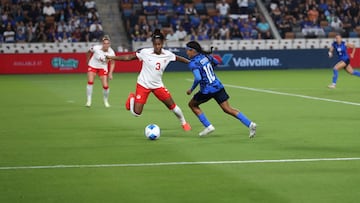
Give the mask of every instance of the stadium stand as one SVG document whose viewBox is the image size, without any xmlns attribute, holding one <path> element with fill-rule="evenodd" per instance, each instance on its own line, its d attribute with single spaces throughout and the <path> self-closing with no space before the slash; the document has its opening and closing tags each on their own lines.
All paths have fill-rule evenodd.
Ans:
<svg viewBox="0 0 360 203">
<path fill-rule="evenodd" d="M 96 7 L 96 2 L 93 0 L 34 0 L 30 1 L 18 0 L 0 0 L 0 7 L 1 18 L 0 23 L 0 42 L 3 43 L 3 52 L 14 51 L 22 52 L 27 51 L 39 52 L 43 51 L 46 52 L 53 51 L 49 49 L 60 47 L 62 51 L 70 49 L 73 47 L 79 48 L 84 45 L 81 44 L 75 46 L 74 43 L 80 42 L 87 43 L 98 42 L 103 34 L 100 17 Z M 5 45 L 8 43 L 20 43 L 17 45 Z M 57 44 L 51 47 L 51 43 Z M 25 49 L 17 49 L 22 46 Z M 29 45 L 24 45 L 27 43 L 32 43 Z M 38 47 L 33 50 L 32 47 Z"/>
</svg>

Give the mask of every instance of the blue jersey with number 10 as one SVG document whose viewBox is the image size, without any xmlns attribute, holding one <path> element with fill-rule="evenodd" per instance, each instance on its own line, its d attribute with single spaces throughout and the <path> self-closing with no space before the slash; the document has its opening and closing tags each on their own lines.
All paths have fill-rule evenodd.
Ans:
<svg viewBox="0 0 360 203">
<path fill-rule="evenodd" d="M 215 74 L 213 68 L 213 64 L 216 65 L 220 63 L 214 58 L 210 55 L 199 54 L 192 58 L 189 64 L 189 67 L 192 72 L 196 69 L 200 70 L 199 71 L 201 76 L 201 80 L 199 81 L 201 93 L 205 94 L 214 93 L 220 90 L 224 87 L 220 81 Z"/>
<path fill-rule="evenodd" d="M 342 41 L 339 45 L 336 41 L 332 43 L 332 47 L 333 47 L 337 55 L 339 60 L 344 61 L 350 60 L 349 59 L 349 55 L 348 55 L 346 46 L 344 41 Z"/>
</svg>

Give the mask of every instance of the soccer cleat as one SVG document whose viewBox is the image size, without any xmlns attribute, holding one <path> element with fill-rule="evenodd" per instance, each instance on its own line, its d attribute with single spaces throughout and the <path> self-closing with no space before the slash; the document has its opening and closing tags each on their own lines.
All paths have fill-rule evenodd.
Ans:
<svg viewBox="0 0 360 203">
<path fill-rule="evenodd" d="M 189 123 L 186 123 L 182 125 L 183 130 L 186 131 L 190 131 L 191 129 L 191 127 Z"/>
<path fill-rule="evenodd" d="M 104 100 L 104 104 L 107 109 L 108 107 L 109 109 L 110 105 L 107 100 Z"/>
<path fill-rule="evenodd" d="M 250 138 L 254 138 L 256 134 L 256 127 L 257 127 L 256 123 L 252 122 L 251 123 L 249 127 L 250 132 L 249 137 Z"/>
<path fill-rule="evenodd" d="M 126 101 L 126 102 L 125 106 L 127 110 L 130 110 L 130 100 L 131 98 L 135 98 L 135 94 L 134 93 L 130 93 Z"/>
<path fill-rule="evenodd" d="M 91 100 L 87 100 L 85 107 L 86 106 L 87 107 L 91 107 Z"/>
<path fill-rule="evenodd" d="M 204 136 L 209 134 L 214 131 L 215 131 L 215 129 L 213 125 L 209 125 L 209 126 L 204 129 L 204 130 L 199 133 L 199 136 Z"/>
<path fill-rule="evenodd" d="M 337 88 L 336 87 L 336 85 L 335 84 L 332 84 L 328 85 L 328 88 L 333 89 Z"/>
</svg>

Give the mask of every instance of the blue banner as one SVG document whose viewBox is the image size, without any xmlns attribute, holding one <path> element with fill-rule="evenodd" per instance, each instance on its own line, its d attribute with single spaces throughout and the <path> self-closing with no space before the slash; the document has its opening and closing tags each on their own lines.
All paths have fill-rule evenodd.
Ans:
<svg viewBox="0 0 360 203">
<path fill-rule="evenodd" d="M 336 62 L 336 57 L 328 58 L 328 49 L 293 49 L 291 50 L 260 50 L 226 51 L 217 51 L 212 54 L 217 58 L 221 60 L 222 64 L 217 66 L 216 70 L 267 70 L 290 69 L 309 69 L 330 68 L 334 66 Z M 169 71 L 187 71 L 188 67 L 181 63 L 170 63 L 167 69 Z M 187 58 L 184 49 L 170 49 L 176 54 Z"/>
</svg>

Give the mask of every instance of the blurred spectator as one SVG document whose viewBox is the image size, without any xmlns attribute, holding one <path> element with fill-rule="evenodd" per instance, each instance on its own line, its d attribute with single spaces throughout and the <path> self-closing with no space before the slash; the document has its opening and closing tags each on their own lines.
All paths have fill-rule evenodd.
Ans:
<svg viewBox="0 0 360 203">
<path fill-rule="evenodd" d="M 312 6 L 312 8 L 308 11 L 307 15 L 308 13 L 308 17 L 309 21 L 310 21 L 315 24 L 317 24 L 319 15 L 319 11 L 318 13 L 316 6 Z"/>
<path fill-rule="evenodd" d="M 159 6 L 157 8 L 157 14 L 166 14 L 168 10 L 167 6 L 164 0 L 161 0 Z"/>
<path fill-rule="evenodd" d="M 358 2 L 354 1 L 351 1 L 351 7 L 347 9 L 347 16 L 350 18 L 354 18 L 359 16 L 359 0 Z"/>
<path fill-rule="evenodd" d="M 169 32 L 166 36 L 166 40 L 169 41 L 178 41 L 179 39 L 177 35 L 175 34 L 173 29 L 171 28 L 170 27 Z"/>
<path fill-rule="evenodd" d="M 283 19 L 279 25 L 280 35 L 281 33 L 282 38 L 286 38 L 285 37 L 286 32 L 292 32 L 292 27 L 289 21 L 287 20 L 289 19 Z"/>
<path fill-rule="evenodd" d="M 236 40 L 242 39 L 242 33 L 241 35 L 240 29 L 238 25 L 239 24 L 234 24 L 234 26 L 230 28 L 231 39 Z"/>
<path fill-rule="evenodd" d="M 89 29 L 87 26 L 81 33 L 81 41 L 84 42 L 90 42 L 90 34 Z"/>
<path fill-rule="evenodd" d="M 175 33 L 177 36 L 180 42 L 181 41 L 185 41 L 187 36 L 187 32 L 184 30 L 183 26 L 180 26 L 179 28 Z"/>
<path fill-rule="evenodd" d="M 222 1 L 218 1 L 217 5 L 216 3 L 216 8 L 220 14 L 220 15 L 224 17 L 228 15 L 230 10 L 230 5 L 225 1 L 227 0 L 220 0 Z"/>
<path fill-rule="evenodd" d="M 187 3 L 189 4 L 185 4 L 185 14 L 188 15 L 193 15 L 197 14 L 197 12 L 195 8 L 194 9 L 194 4 L 192 3 Z"/>
<path fill-rule="evenodd" d="M 220 29 L 219 30 L 219 39 L 223 40 L 227 40 L 230 39 L 230 32 L 229 28 L 228 28 L 226 23 L 222 23 L 222 25 Z"/>
<path fill-rule="evenodd" d="M 331 23 L 330 24 L 330 25 L 335 32 L 342 33 L 343 31 L 343 25 L 341 21 L 338 17 L 335 17 Z"/>
<path fill-rule="evenodd" d="M 269 25 L 266 21 L 264 17 L 261 17 L 260 21 L 257 25 L 257 29 L 259 33 L 258 34 L 258 38 L 261 39 L 269 39 L 270 31 L 270 27 Z"/>
<path fill-rule="evenodd" d="M 48 16 L 53 16 L 57 13 L 56 12 L 54 8 L 51 4 L 51 1 L 50 0 L 46 0 L 45 3 L 44 7 L 43 8 L 43 15 Z"/>
<path fill-rule="evenodd" d="M 242 38 L 243 39 L 250 39 L 254 38 L 252 36 L 253 31 L 251 27 L 250 27 L 248 23 L 244 23 L 242 28 L 240 30 Z"/>
<path fill-rule="evenodd" d="M 88 9 L 86 10 L 95 9 L 96 9 L 96 2 L 93 0 L 85 0 L 84 6 Z"/>
<path fill-rule="evenodd" d="M 82 35 L 81 30 L 78 26 L 73 33 L 72 31 L 71 40 L 72 38 L 72 42 L 80 42 L 81 40 Z"/>
<path fill-rule="evenodd" d="M 237 0 L 237 4 L 239 8 L 239 13 L 242 14 L 247 14 L 248 12 L 248 0 Z"/>
<path fill-rule="evenodd" d="M 4 32 L 3 33 L 3 41 L 6 43 L 14 43 L 15 41 L 15 36 L 16 34 L 12 27 L 10 23 L 8 23 Z"/>
<path fill-rule="evenodd" d="M 182 1 L 176 1 L 176 3 L 174 5 L 173 9 L 176 14 L 181 15 L 185 15 L 185 6 L 180 2 Z"/>
<path fill-rule="evenodd" d="M 132 41 L 144 41 L 143 38 L 147 38 L 146 37 L 142 30 L 140 30 L 140 27 L 137 23 L 134 27 L 134 28 L 131 34 Z"/>
<path fill-rule="evenodd" d="M 145 6 L 144 7 L 144 14 L 147 15 L 155 15 L 157 11 L 157 7 L 151 2 L 147 2 L 149 3 Z"/>
<path fill-rule="evenodd" d="M 36 34 L 36 42 L 47 42 L 47 37 L 45 29 L 45 26 L 42 22 L 37 29 Z"/>
<path fill-rule="evenodd" d="M 61 22 L 57 24 L 57 28 L 56 32 L 61 33 L 64 31 L 67 32 L 69 31 L 69 27 L 68 26 L 65 22 L 66 21 L 59 21 Z"/>
</svg>

